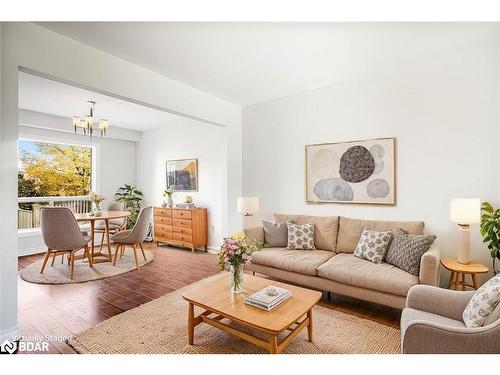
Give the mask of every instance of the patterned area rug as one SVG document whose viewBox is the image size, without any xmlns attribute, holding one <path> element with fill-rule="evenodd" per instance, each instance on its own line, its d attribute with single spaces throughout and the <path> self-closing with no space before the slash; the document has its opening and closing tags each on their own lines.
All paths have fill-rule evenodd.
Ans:
<svg viewBox="0 0 500 375">
<path fill-rule="evenodd" d="M 212 278 L 208 278 L 196 283 L 168 294 L 162 297 L 109 319 L 94 327 L 77 334 L 69 343 L 78 353 L 109 354 L 225 354 L 238 353 L 242 354 L 265 353 L 262 349 L 203 323 L 195 328 L 194 346 L 190 346 L 187 341 L 187 303 L 181 296 L 189 288 L 202 285 Z M 316 306 L 314 310 L 314 343 L 307 342 L 307 329 L 302 330 L 292 341 L 284 353 L 295 354 L 395 354 L 400 352 L 400 330 L 324 307 Z M 220 274 L 212 277 L 228 277 Z"/>
<path fill-rule="evenodd" d="M 66 262 L 62 264 L 60 255 L 56 257 L 54 266 L 51 266 L 52 256 L 49 260 L 42 275 L 40 272 L 43 260 L 35 262 L 22 270 L 20 276 L 24 280 L 32 283 L 43 284 L 65 284 L 78 283 L 107 278 L 128 272 L 136 269 L 136 267 L 132 249 L 128 248 L 123 256 L 118 259 L 114 267 L 111 262 L 96 263 L 93 268 L 89 267 L 88 263 L 81 260 L 75 261 L 73 281 L 70 278 L 70 267 Z M 152 251 L 145 250 L 146 258 L 145 262 L 139 249 L 137 253 L 140 267 L 154 260 Z M 67 260 L 67 255 L 64 259 Z"/>
</svg>

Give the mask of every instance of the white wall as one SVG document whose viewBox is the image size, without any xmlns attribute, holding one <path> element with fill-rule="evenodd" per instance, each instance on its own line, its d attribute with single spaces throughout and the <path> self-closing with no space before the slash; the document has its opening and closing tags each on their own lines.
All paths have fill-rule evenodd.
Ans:
<svg viewBox="0 0 500 375">
<path fill-rule="evenodd" d="M 324 215 L 341 215 L 359 218 L 394 220 L 425 220 L 427 232 L 435 233 L 443 256 L 456 256 L 456 225 L 449 221 L 449 199 L 458 196 L 473 196 L 499 204 L 499 182 L 497 176 L 500 170 L 498 113 L 499 99 L 499 48 L 497 26 L 493 26 L 477 34 L 458 33 L 456 39 L 442 38 L 438 33 L 434 36 L 441 44 L 420 59 L 396 66 L 388 73 L 375 72 L 338 86 L 319 89 L 273 101 L 243 108 L 243 182 L 245 195 L 258 195 L 261 200 L 261 218 L 271 218 L 272 212 L 305 213 Z M 397 205 L 384 207 L 367 205 L 335 204 L 308 205 L 304 199 L 304 144 L 331 142 L 393 136 L 397 138 Z M 491 262 L 487 249 L 481 242 L 478 225 L 473 225 L 471 248 L 473 257 L 489 266 Z M 448 279 L 448 273 L 442 272 L 442 284 Z"/>
<path fill-rule="evenodd" d="M 191 158 L 198 158 L 199 191 L 190 193 L 179 192 L 174 194 L 174 203 L 182 203 L 187 195 L 191 195 L 195 204 L 199 207 L 206 207 L 208 211 L 208 246 L 212 249 L 218 249 L 223 236 L 227 234 L 224 224 L 226 219 L 223 211 L 224 193 L 224 172 L 226 156 L 226 150 L 224 146 L 226 142 L 226 128 L 214 126 L 209 127 L 196 121 L 186 119 L 176 121 L 165 125 L 159 128 L 143 132 L 141 142 L 137 143 L 136 162 L 136 179 L 138 187 L 145 193 L 145 204 L 159 206 L 164 199 L 163 192 L 166 187 L 166 161 L 171 160 Z"/>
<path fill-rule="evenodd" d="M 241 219 L 234 208 L 237 195 L 241 195 L 241 111 L 239 107 L 213 96 L 81 43 L 30 23 L 0 23 L 1 51 L 1 85 L 2 95 L 0 145 L 0 191 L 0 267 L 0 341 L 16 333 L 17 319 L 17 236 L 16 221 L 17 199 L 17 155 L 16 144 L 18 136 L 18 68 L 22 67 L 83 88 L 89 88 L 104 94 L 110 94 L 140 103 L 146 103 L 181 115 L 195 118 L 205 122 L 214 122 L 229 128 L 225 146 L 230 163 L 226 162 L 223 180 L 226 199 L 224 208 L 227 219 L 226 227 L 240 227 Z"/>
<path fill-rule="evenodd" d="M 53 129 L 59 129 L 57 125 L 66 123 L 66 128 L 71 129 L 71 119 L 31 111 L 19 110 L 19 117 L 19 132 L 19 138 L 46 141 L 60 143 L 70 143 L 95 147 L 96 153 L 95 175 L 96 181 L 95 190 L 107 197 L 103 207 L 114 201 L 114 195 L 120 185 L 126 184 L 135 184 L 135 143 L 126 139 L 131 138 L 140 140 L 140 133 L 127 130 L 115 126 L 115 134 L 122 134 L 125 140 L 115 137 L 104 137 L 94 136 L 91 142 L 88 136 L 71 132 L 54 130 L 44 127 L 45 123 L 54 125 Z M 39 231 L 28 230 L 20 232 L 18 246 L 20 256 L 44 251 L 45 247 Z"/>
</svg>

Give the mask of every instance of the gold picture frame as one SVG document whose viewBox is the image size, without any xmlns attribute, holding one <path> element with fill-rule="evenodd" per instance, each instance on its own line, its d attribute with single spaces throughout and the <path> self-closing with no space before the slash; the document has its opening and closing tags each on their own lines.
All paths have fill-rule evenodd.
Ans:
<svg viewBox="0 0 500 375">
<path fill-rule="evenodd" d="M 168 160 L 166 163 L 166 187 L 174 186 L 174 190 L 178 192 L 197 192 L 199 188 L 198 171 L 198 159 L 194 158 L 189 159 L 184 159 Z"/>
<path fill-rule="evenodd" d="M 366 204 L 383 205 L 396 205 L 396 137 L 386 137 L 361 140 L 311 144 L 305 145 L 305 201 L 310 204 L 331 203 Z"/>
</svg>

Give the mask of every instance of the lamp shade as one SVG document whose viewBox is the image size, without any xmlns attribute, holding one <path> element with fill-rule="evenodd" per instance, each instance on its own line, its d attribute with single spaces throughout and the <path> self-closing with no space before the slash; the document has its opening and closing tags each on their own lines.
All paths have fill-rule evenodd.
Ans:
<svg viewBox="0 0 500 375">
<path fill-rule="evenodd" d="M 481 205 L 480 198 L 452 198 L 450 204 L 450 220 L 456 223 L 465 225 L 479 223 L 480 221 L 480 207 Z"/>
<path fill-rule="evenodd" d="M 237 200 L 237 211 L 242 214 L 245 215 L 251 215 L 258 212 L 260 208 L 259 202 L 259 198 L 257 197 L 238 197 Z"/>
</svg>

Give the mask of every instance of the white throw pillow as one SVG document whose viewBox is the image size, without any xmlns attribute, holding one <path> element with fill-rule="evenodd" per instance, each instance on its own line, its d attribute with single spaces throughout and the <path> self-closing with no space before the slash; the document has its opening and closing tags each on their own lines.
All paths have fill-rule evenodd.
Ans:
<svg viewBox="0 0 500 375">
<path fill-rule="evenodd" d="M 368 230 L 364 230 L 361 236 L 354 253 L 354 256 L 365 259 L 377 264 L 380 264 L 384 258 L 388 248 L 388 245 L 392 237 L 392 231 L 386 231 L 380 232 Z"/>
<path fill-rule="evenodd" d="M 301 225 L 290 223 L 292 222 L 287 222 L 288 236 L 287 249 L 313 250 L 315 249 L 314 242 L 314 234 L 315 228 L 314 224 L 310 223 Z"/>
<path fill-rule="evenodd" d="M 486 319 L 493 311 L 500 302 L 500 275 L 497 275 L 481 286 L 473 296 L 467 305 L 463 313 L 463 321 L 467 327 L 482 327 L 484 324 Z"/>
</svg>

